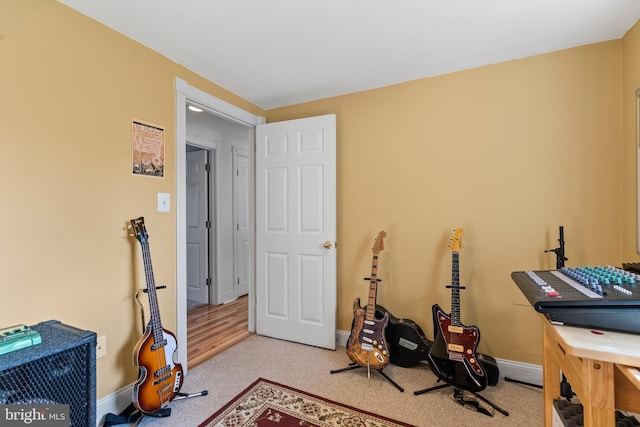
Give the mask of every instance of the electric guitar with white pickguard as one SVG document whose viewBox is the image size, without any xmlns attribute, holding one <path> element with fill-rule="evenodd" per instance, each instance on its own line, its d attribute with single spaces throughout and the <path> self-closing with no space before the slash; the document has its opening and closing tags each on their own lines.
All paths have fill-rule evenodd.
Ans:
<svg viewBox="0 0 640 427">
<path fill-rule="evenodd" d="M 386 341 L 385 332 L 389 319 L 389 314 L 385 313 L 381 318 L 376 318 L 377 280 L 378 255 L 384 248 L 383 240 L 386 235 L 386 231 L 380 231 L 376 238 L 372 249 L 373 255 L 369 292 L 368 303 L 365 309 L 361 307 L 359 297 L 354 300 L 353 308 L 354 318 L 351 332 L 347 345 L 347 353 L 349 357 L 355 364 L 380 371 L 390 363 L 389 351 Z"/>
</svg>

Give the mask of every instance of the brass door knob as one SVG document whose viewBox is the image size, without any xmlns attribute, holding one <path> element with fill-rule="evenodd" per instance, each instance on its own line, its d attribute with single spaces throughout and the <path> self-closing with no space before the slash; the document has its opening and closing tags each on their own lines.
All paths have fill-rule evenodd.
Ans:
<svg viewBox="0 0 640 427">
<path fill-rule="evenodd" d="M 325 241 L 323 245 L 325 249 L 331 249 L 332 247 L 332 242 L 330 241 Z"/>
</svg>

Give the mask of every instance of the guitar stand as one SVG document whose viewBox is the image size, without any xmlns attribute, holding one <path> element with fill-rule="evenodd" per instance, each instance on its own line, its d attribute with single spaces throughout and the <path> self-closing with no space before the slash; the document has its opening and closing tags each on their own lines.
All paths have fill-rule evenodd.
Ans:
<svg viewBox="0 0 640 427">
<path fill-rule="evenodd" d="M 355 369 L 362 367 L 367 368 L 369 373 L 369 366 L 362 366 L 354 362 L 351 362 L 348 367 L 334 370 L 330 371 L 331 374 L 342 372 Z M 374 370 L 380 374 L 396 388 L 401 392 L 404 392 L 404 388 L 403 388 L 383 372 L 383 368 L 378 370 Z M 371 281 L 371 277 L 365 277 L 364 280 L 367 281 Z M 376 281 L 381 283 L 381 279 L 378 278 Z"/>
<path fill-rule="evenodd" d="M 359 368 L 367 368 L 366 366 L 362 366 L 353 362 L 351 363 L 350 363 L 348 367 L 334 370 L 330 371 L 331 374 L 342 372 Z M 381 370 L 374 370 L 380 374 L 401 392 L 404 392 L 404 388 L 403 388 L 387 375 L 384 373 L 383 369 L 379 369 Z"/>
<path fill-rule="evenodd" d="M 103 427 L 110 427 L 115 425 L 128 424 L 133 424 L 137 427 L 144 417 L 157 418 L 163 418 L 171 416 L 171 407 L 166 407 L 152 413 L 142 413 L 132 403 L 118 415 L 111 413 L 106 414 L 105 417 Z M 177 393 L 175 397 L 171 401 L 171 402 L 193 397 L 205 396 L 209 393 L 206 390 L 201 392 L 192 394 L 184 393 Z"/>
<path fill-rule="evenodd" d="M 513 379 L 508 377 L 504 377 L 504 379 L 506 382 L 510 382 L 528 386 L 541 389 L 544 387 L 540 385 L 527 382 Z"/>
<path fill-rule="evenodd" d="M 489 416 L 493 416 L 492 412 L 484 408 L 476 401 L 464 401 L 465 396 L 464 392 L 470 393 L 472 395 L 490 406 L 494 409 L 506 416 L 509 416 L 508 412 L 482 396 L 478 393 L 463 389 L 459 387 L 455 387 L 452 397 L 457 403 L 467 408 L 484 414 Z M 453 386 L 449 384 L 442 384 L 414 392 L 414 395 L 424 394 L 440 389 Z"/>
<path fill-rule="evenodd" d="M 118 415 L 108 412 L 105 416 L 103 427 L 107 427 L 124 424 L 133 424 L 137 427 L 144 417 L 159 418 L 169 417 L 171 414 L 171 407 L 165 407 L 152 413 L 144 413 L 140 411 L 132 403 Z M 145 321 L 144 307 L 139 300 L 139 295 L 143 293 L 148 293 L 148 288 L 136 290 L 135 299 L 139 307 L 142 323 L 142 331 L 144 335 L 146 322 Z M 207 389 L 197 393 L 190 393 L 178 392 L 171 401 L 172 402 L 194 397 L 205 396 L 208 394 Z M 165 289 L 167 286 L 157 286 L 156 289 Z"/>
</svg>

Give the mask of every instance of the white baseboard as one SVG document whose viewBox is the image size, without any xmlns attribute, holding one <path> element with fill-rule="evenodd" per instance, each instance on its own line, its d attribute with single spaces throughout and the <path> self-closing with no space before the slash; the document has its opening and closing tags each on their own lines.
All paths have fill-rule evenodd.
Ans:
<svg viewBox="0 0 640 427">
<path fill-rule="evenodd" d="M 336 344 L 339 346 L 346 347 L 350 333 L 349 331 L 337 330 L 336 333 Z"/>
<path fill-rule="evenodd" d="M 521 362 L 504 359 L 496 359 L 499 369 L 501 379 L 505 377 L 515 380 L 538 385 L 543 385 L 543 379 L 542 366 Z M 350 331 L 336 330 L 336 344 L 339 346 L 346 347 L 350 333 Z"/>
<path fill-rule="evenodd" d="M 541 386 L 543 385 L 543 369 L 541 365 L 532 364 L 504 359 L 496 359 L 498 364 L 501 378 L 507 377 L 514 380 L 534 384 Z"/>
<path fill-rule="evenodd" d="M 98 400 L 96 406 L 96 422 L 97 426 L 102 426 L 104 422 L 104 416 L 109 413 L 119 414 L 131 404 L 132 402 L 133 383 L 113 393 Z"/>
</svg>

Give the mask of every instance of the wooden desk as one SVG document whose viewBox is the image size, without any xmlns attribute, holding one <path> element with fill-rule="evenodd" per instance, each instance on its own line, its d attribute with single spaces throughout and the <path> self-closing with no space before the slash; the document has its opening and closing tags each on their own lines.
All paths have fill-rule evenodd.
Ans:
<svg viewBox="0 0 640 427">
<path fill-rule="evenodd" d="M 566 377 L 583 406 L 585 427 L 615 426 L 615 408 L 640 414 L 640 340 L 640 336 L 636 335 L 574 327 L 552 325 L 546 317 L 542 315 L 544 324 L 544 366 L 543 373 L 544 389 L 545 427 L 552 427 L 553 400 L 560 397 L 560 369 Z"/>
</svg>

